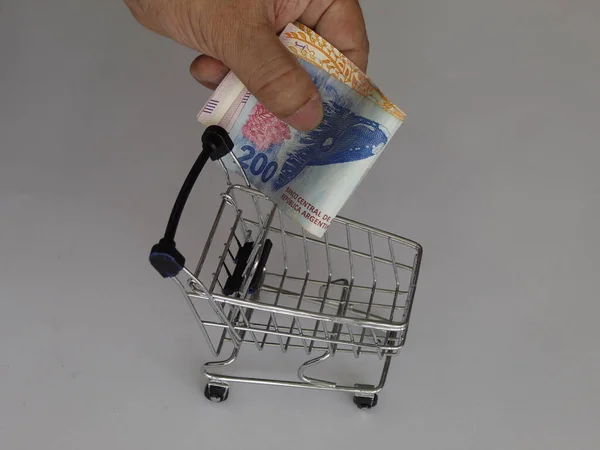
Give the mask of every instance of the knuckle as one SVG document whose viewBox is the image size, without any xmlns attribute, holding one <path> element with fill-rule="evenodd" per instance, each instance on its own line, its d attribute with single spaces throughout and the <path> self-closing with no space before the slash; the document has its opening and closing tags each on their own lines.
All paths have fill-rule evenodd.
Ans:
<svg viewBox="0 0 600 450">
<path fill-rule="evenodd" d="M 124 0 L 125 5 L 128 7 L 132 15 L 137 22 L 146 27 L 155 30 L 154 21 L 152 15 L 155 5 L 150 5 L 154 2 L 151 0 Z"/>
<path fill-rule="evenodd" d="M 142 15 L 143 11 L 141 7 L 140 2 L 137 0 L 124 0 L 125 5 L 128 7 L 131 13 L 137 21 L 139 18 Z"/>
<path fill-rule="evenodd" d="M 148 10 L 150 1 L 148 0 L 124 0 L 124 2 L 131 12 L 134 17 L 139 20 L 141 18 L 146 15 Z"/>
</svg>

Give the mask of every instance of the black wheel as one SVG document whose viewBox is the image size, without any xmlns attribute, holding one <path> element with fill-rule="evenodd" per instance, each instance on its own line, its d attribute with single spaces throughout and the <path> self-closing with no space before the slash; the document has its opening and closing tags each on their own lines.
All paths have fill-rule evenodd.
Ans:
<svg viewBox="0 0 600 450">
<path fill-rule="evenodd" d="M 378 401 L 378 397 L 375 393 L 373 397 L 356 396 L 358 395 L 354 396 L 353 400 L 356 406 L 360 409 L 370 409 L 376 406 Z"/>
<path fill-rule="evenodd" d="M 207 384 L 204 391 L 204 394 L 207 399 L 213 402 L 223 402 L 228 399 L 229 390 L 229 386 L 223 386 Z"/>
</svg>

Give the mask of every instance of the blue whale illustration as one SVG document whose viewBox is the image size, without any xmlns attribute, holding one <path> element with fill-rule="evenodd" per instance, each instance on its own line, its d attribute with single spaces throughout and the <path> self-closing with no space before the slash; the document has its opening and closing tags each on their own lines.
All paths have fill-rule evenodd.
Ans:
<svg viewBox="0 0 600 450">
<path fill-rule="evenodd" d="M 320 166 L 350 162 L 365 159 L 375 155 L 375 151 L 387 143 L 389 134 L 386 128 L 378 123 L 356 114 L 346 107 L 334 101 L 325 101 L 324 106 L 324 119 L 319 127 L 309 132 L 300 134 L 299 149 L 290 153 L 282 165 L 280 173 L 273 182 L 273 189 L 277 191 L 291 182 L 306 166 Z"/>
</svg>

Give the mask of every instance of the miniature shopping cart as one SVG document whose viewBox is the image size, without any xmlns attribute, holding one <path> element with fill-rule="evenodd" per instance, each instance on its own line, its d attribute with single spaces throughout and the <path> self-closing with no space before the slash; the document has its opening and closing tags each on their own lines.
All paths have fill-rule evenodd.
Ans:
<svg viewBox="0 0 600 450">
<path fill-rule="evenodd" d="M 289 219 L 263 194 L 252 188 L 232 152 L 233 143 L 223 128 L 212 126 L 207 128 L 202 138 L 203 150 L 187 177 L 171 213 L 164 238 L 151 249 L 150 262 L 163 277 L 174 279 L 181 288 L 215 358 L 219 358 L 224 348 L 233 349 L 227 358 L 204 364 L 203 373 L 208 380 L 204 395 L 210 400 L 218 402 L 227 400 L 230 383 L 235 382 L 351 392 L 358 408 L 371 408 L 377 404 L 377 395 L 384 386 L 392 357 L 398 354 L 405 343 L 423 249 L 418 243 L 342 217 L 335 218 L 323 238 L 316 238 L 304 232 L 296 223 Z M 200 172 L 209 159 L 218 160 L 225 171 L 227 186 L 218 204 L 215 218 L 195 269 L 187 268 L 184 257 L 176 248 L 174 239 L 183 208 Z M 304 351 L 308 358 L 297 370 L 297 379 L 291 380 L 227 375 L 222 372 L 236 360 L 244 343 L 261 351 L 266 347 L 277 347 L 284 353 L 292 349 Z M 375 362 L 380 358 L 383 369 L 377 384 L 358 383 L 347 385 L 309 375 L 315 366 L 341 353 Z"/>
</svg>

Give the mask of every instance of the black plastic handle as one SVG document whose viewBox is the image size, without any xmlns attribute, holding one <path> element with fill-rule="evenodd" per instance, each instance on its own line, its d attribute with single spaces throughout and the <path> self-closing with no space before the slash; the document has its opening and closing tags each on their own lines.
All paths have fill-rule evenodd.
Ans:
<svg viewBox="0 0 600 450">
<path fill-rule="evenodd" d="M 202 136 L 202 150 L 187 176 L 178 194 L 170 215 L 163 238 L 151 248 L 149 259 L 151 264 L 163 278 L 170 278 L 178 275 L 185 265 L 185 257 L 176 249 L 175 237 L 184 207 L 196 181 L 209 158 L 214 161 L 226 155 L 233 149 L 234 145 L 226 130 L 219 126 L 214 125 L 207 127 Z"/>
</svg>

